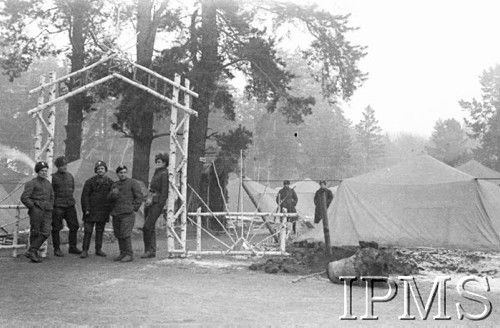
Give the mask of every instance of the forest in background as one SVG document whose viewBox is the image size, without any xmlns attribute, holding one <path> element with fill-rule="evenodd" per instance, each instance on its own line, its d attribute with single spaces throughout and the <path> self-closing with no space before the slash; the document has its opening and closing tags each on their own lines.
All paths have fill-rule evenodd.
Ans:
<svg viewBox="0 0 500 328">
<path fill-rule="evenodd" d="M 350 44 L 345 36 L 355 28 L 349 26 L 348 17 L 325 12 L 316 7 L 271 1 L 242 4 L 235 1 L 202 0 L 191 6 L 181 6 L 180 2 L 146 0 L 116 8 L 106 2 L 94 0 L 40 1 L 6 1 L 1 8 L 0 33 L 0 62 L 2 66 L 0 140 L 3 164 L 19 172 L 30 173 L 21 161 L 13 161 L 8 149 L 18 150 L 33 158 L 33 120 L 25 112 L 36 104 L 36 95 L 28 96 L 28 91 L 38 85 L 40 75 L 55 71 L 60 76 L 96 61 L 117 43 L 115 31 L 131 23 L 139 34 L 136 43 L 136 62 L 149 67 L 166 77 L 178 72 L 190 78 L 201 97 L 193 106 L 203 115 L 192 122 L 190 144 L 190 183 L 196 184 L 214 169 L 200 163 L 201 158 L 213 159 L 225 184 L 230 172 L 239 172 L 241 151 L 245 176 L 261 180 L 304 179 L 342 179 L 395 163 L 415 154 L 426 152 L 454 167 L 472 158 L 499 171 L 500 139 L 500 66 L 487 68 L 480 77 L 482 93 L 481 99 L 457 100 L 469 117 L 463 122 L 445 118 L 435 122 L 435 130 L 429 138 L 403 133 L 390 136 L 379 127 L 376 117 L 377 109 L 367 104 L 363 110 L 363 119 L 358 122 L 349 121 L 336 99 L 348 100 L 368 76 L 358 68 L 358 61 L 369 53 L 364 47 Z M 115 85 L 104 86 L 58 105 L 57 112 L 55 155 L 66 154 L 70 159 L 107 160 L 111 167 L 120 163 L 131 163 L 133 176 L 145 182 L 151 174 L 151 160 L 156 152 L 167 150 L 168 109 L 137 90 Z M 302 25 L 309 34 L 306 48 L 286 52 L 278 45 L 291 34 L 290 26 Z M 48 34 L 30 35 L 26 22 L 35 22 Z M 67 38 L 64 48 L 51 42 L 51 34 Z M 243 86 L 235 85 L 237 75 L 244 81 Z M 162 41 L 157 49 L 155 39 Z"/>
</svg>

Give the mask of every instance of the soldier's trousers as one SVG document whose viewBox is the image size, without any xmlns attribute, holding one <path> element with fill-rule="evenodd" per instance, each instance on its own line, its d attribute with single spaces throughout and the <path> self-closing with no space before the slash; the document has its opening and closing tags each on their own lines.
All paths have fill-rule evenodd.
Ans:
<svg viewBox="0 0 500 328">
<path fill-rule="evenodd" d="M 113 216 L 112 222 L 113 226 L 114 236 L 118 239 L 120 254 L 125 254 L 132 255 L 133 253 L 131 240 L 131 236 L 132 232 L 135 222 L 135 213 L 133 212 L 131 213 L 121 214 Z"/>
<path fill-rule="evenodd" d="M 155 254 L 156 252 L 156 235 L 155 226 L 157 221 L 163 210 L 163 205 L 155 203 L 150 206 L 145 208 L 145 220 L 143 228 L 143 236 L 144 246 L 145 252 L 149 252 Z"/>
<path fill-rule="evenodd" d="M 38 251 L 41 246 L 50 235 L 52 219 L 52 210 L 45 210 L 38 207 L 34 205 L 28 212 L 30 219 L 30 251 Z"/>
<path fill-rule="evenodd" d="M 76 248 L 77 242 L 77 233 L 79 226 L 75 206 L 71 206 L 67 207 L 54 207 L 54 210 L 52 220 L 52 241 L 54 249 L 60 249 L 60 242 L 59 233 L 63 228 L 63 220 L 65 220 L 69 230 L 68 243 L 70 248 Z"/>
</svg>

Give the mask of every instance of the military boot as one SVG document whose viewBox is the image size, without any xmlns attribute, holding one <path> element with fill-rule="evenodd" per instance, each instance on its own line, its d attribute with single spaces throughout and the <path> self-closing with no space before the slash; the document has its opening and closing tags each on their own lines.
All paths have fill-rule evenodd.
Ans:
<svg viewBox="0 0 500 328">
<path fill-rule="evenodd" d="M 104 232 L 105 231 L 96 231 L 95 246 L 95 254 L 98 256 L 105 257 L 108 255 L 102 251 L 103 236 Z"/>
<path fill-rule="evenodd" d="M 133 254 L 131 238 L 132 237 L 128 237 L 123 239 L 124 241 L 124 249 L 125 255 L 121 260 L 121 262 L 129 262 L 133 261 Z"/>
<path fill-rule="evenodd" d="M 64 255 L 62 251 L 60 249 L 60 238 L 59 231 L 53 231 L 51 232 L 52 236 L 52 242 L 54 250 L 54 255 L 58 257 L 63 257 Z"/>
<path fill-rule="evenodd" d="M 81 250 L 77 248 L 77 230 L 73 230 L 72 232 L 70 229 L 68 237 L 69 249 L 69 253 L 72 254 L 81 254 L 82 252 Z"/>
<path fill-rule="evenodd" d="M 88 256 L 88 248 L 89 250 L 92 234 L 92 232 L 85 232 L 84 235 L 83 243 L 82 248 L 82 252 L 80 256 L 80 258 L 87 258 Z"/>
<path fill-rule="evenodd" d="M 122 260 L 126 255 L 124 245 L 124 239 L 122 238 L 118 238 L 119 249 L 120 253 L 117 257 L 112 260 L 117 262 Z"/>
</svg>

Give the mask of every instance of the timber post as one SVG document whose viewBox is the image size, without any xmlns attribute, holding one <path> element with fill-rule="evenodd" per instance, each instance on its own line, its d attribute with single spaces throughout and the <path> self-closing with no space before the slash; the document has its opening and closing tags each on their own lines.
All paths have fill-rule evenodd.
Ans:
<svg viewBox="0 0 500 328">
<path fill-rule="evenodd" d="M 327 214 L 326 193 L 322 192 L 320 204 L 321 208 L 322 216 L 323 228 L 325 244 L 325 250 L 326 254 L 330 259 L 332 256 L 331 242 L 330 238 L 329 225 Z"/>
</svg>

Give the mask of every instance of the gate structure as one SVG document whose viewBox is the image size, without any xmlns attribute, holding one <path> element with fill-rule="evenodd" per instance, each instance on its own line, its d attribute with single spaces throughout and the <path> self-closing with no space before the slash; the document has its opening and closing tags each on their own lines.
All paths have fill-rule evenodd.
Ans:
<svg viewBox="0 0 500 328">
<path fill-rule="evenodd" d="M 46 83 L 43 76 L 40 80 L 40 86 L 30 91 L 30 94 L 39 92 L 38 103 L 37 107 L 31 109 L 27 112 L 36 118 L 35 145 L 35 156 L 37 161 L 43 160 L 45 151 L 47 164 L 52 168 L 55 129 L 55 104 L 112 79 L 117 78 L 142 90 L 166 102 L 171 105 L 169 150 L 170 154 L 168 173 L 170 186 L 167 207 L 167 244 L 170 255 L 177 254 L 186 254 L 187 204 L 187 164 L 188 154 L 189 120 L 191 115 L 197 116 L 197 112 L 191 108 L 192 97 L 198 97 L 198 94 L 190 90 L 190 81 L 186 79 L 182 86 L 180 75 L 176 74 L 173 81 L 145 67 L 132 62 L 114 53 L 109 53 L 97 62 L 82 69 L 56 79 L 55 73 L 51 74 L 50 81 Z M 93 80 L 92 69 L 103 64 L 109 64 L 108 75 Z M 112 70 L 118 60 L 120 64 L 124 63 L 129 66 L 132 72 L 132 78 L 126 77 L 117 70 Z M 73 81 L 72 85 L 78 86 L 69 92 L 64 92 L 63 84 L 69 79 Z M 174 221 L 180 218 L 180 235 L 174 230 Z M 49 107 L 48 122 L 44 119 L 42 111 Z M 138 73 L 145 77 L 146 83 L 136 78 Z M 43 128 L 47 131 L 47 138 L 43 145 Z M 178 123 L 179 109 L 183 111 L 182 119 Z M 175 211 L 176 199 L 180 200 L 180 207 Z M 176 135 L 182 131 L 182 142 Z M 168 91 L 172 89 L 172 97 L 168 98 Z M 183 105 L 179 100 L 183 93 Z M 44 101 L 48 92 L 48 102 Z"/>
</svg>

